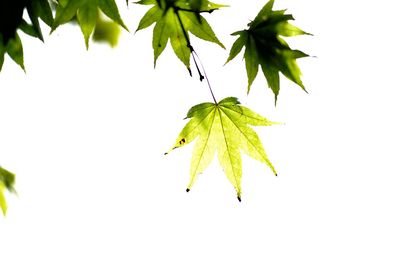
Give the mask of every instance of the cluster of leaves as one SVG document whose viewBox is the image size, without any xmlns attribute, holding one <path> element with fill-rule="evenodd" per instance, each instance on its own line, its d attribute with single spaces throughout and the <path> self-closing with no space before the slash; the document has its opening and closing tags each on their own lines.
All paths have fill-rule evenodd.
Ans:
<svg viewBox="0 0 400 267">
<path fill-rule="evenodd" d="M 214 102 L 204 103 L 192 107 L 187 114 L 189 121 L 180 133 L 172 149 L 178 148 L 197 140 L 193 152 L 190 174 L 190 180 L 187 191 L 191 189 L 198 175 L 204 171 L 211 162 L 216 154 L 225 173 L 235 189 L 240 202 L 241 199 L 241 182 L 242 172 L 241 151 L 267 165 L 276 176 L 276 171 L 267 156 L 258 136 L 251 126 L 270 126 L 277 123 L 268 120 L 240 104 L 236 97 L 228 97 L 218 102 L 215 98 L 203 66 L 199 67 L 197 55 L 190 41 L 191 34 L 203 40 L 214 43 L 225 49 L 202 14 L 211 12 L 226 6 L 205 0 L 139 0 L 137 4 L 152 5 L 140 21 L 136 31 L 140 31 L 154 24 L 152 44 L 154 52 L 154 66 L 169 42 L 175 54 L 192 74 L 190 64 L 192 56 L 201 80 L 206 79 Z M 39 19 L 49 26 L 52 32 L 61 25 L 73 21 L 78 23 L 82 31 L 87 49 L 91 35 L 96 40 L 107 40 L 112 46 L 116 44 L 115 24 L 128 30 L 120 16 L 115 0 L 60 0 L 56 1 L 44 0 L 4 0 L 5 6 L 0 8 L 0 71 L 6 53 L 24 69 L 22 44 L 16 29 L 43 40 Z M 275 104 L 280 90 L 280 73 L 306 90 L 300 78 L 301 74 L 296 59 L 309 56 L 298 50 L 292 50 L 283 38 L 307 33 L 289 23 L 294 18 L 284 10 L 273 10 L 274 0 L 270 0 L 248 25 L 248 29 L 235 32 L 231 35 L 238 36 L 230 51 L 226 64 L 237 56 L 245 46 L 244 58 L 248 79 L 247 93 L 257 75 L 260 65 L 269 86 L 275 95 Z M 0 205 L 4 214 L 7 208 L 3 193 L 5 189 L 13 191 L 14 175 L 0 168 Z M 31 23 L 25 21 L 21 13 L 26 9 Z M 103 19 L 103 12 L 112 22 Z"/>
<path fill-rule="evenodd" d="M 4 215 L 6 214 L 7 210 L 7 204 L 5 198 L 5 190 L 7 190 L 10 192 L 15 192 L 14 188 L 15 176 L 14 174 L 0 167 L 0 207 Z"/>
<path fill-rule="evenodd" d="M 83 34 L 87 49 L 89 44 L 89 38 L 93 35 L 94 40 L 109 42 L 113 47 L 117 42 L 119 29 L 118 25 L 128 30 L 121 18 L 116 4 L 114 0 L 60 0 L 56 1 L 42 0 L 2 0 L 0 8 L 0 71 L 4 62 L 4 57 L 6 53 L 24 70 L 23 48 L 21 40 L 17 32 L 18 29 L 31 36 L 44 41 L 39 19 L 49 26 L 52 32 L 61 25 L 69 22 L 76 21 L 79 25 Z M 23 11 L 26 10 L 29 16 L 30 24 L 23 17 Z M 102 16 L 104 14 L 112 21 L 106 21 Z M 53 15 L 55 9 L 55 18 Z"/>
</svg>

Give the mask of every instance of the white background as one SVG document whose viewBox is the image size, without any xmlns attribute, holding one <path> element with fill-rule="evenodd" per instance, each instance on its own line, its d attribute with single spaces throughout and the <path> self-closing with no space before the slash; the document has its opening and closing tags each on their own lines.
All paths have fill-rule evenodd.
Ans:
<svg viewBox="0 0 400 267">
<path fill-rule="evenodd" d="M 279 174 L 277 179 L 267 167 L 244 156 L 242 204 L 236 200 L 235 192 L 216 162 L 200 176 L 190 193 L 186 194 L 192 145 L 164 156 L 185 123 L 182 119 L 192 105 L 211 100 L 206 85 L 190 77 L 168 46 L 154 71 L 150 29 L 133 34 L 146 8 L 133 5 L 126 9 L 121 1 L 121 12 L 131 32 L 123 35 L 119 46 L 114 50 L 105 45 L 92 44 L 89 51 L 85 51 L 83 38 L 78 27 L 62 26 L 43 43 L 24 36 L 26 74 L 7 58 L 0 76 L 0 164 L 17 174 L 17 196 L 9 195 L 9 210 L 6 218 L 0 218 L 0 267 L 39 266 L 43 267 L 102 266 L 400 266 L 399 123 L 399 25 L 396 1 L 301 1 L 279 0 L 275 8 L 287 8 L 296 18 L 294 24 L 315 35 L 291 38 L 290 44 L 316 57 L 299 60 L 308 94 L 292 83 L 283 79 L 277 107 L 263 77 L 259 75 L 248 97 L 246 93 L 247 80 L 244 66 L 239 57 L 223 68 L 228 52 L 215 45 L 194 39 L 193 43 L 206 67 L 218 99 L 237 95 L 243 104 L 272 120 L 285 122 L 285 125 L 257 129 L 267 151 Z M 245 27 L 266 1 L 237 1 L 225 1 L 232 6 L 206 17 L 228 50 L 234 40 L 229 34 Z"/>
</svg>

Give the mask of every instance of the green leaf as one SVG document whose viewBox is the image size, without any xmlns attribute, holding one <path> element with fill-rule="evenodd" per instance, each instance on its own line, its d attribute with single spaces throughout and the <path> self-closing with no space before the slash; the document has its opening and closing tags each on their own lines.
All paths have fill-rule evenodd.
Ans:
<svg viewBox="0 0 400 267">
<path fill-rule="evenodd" d="M 3 183 L 1 181 L 0 184 L 0 207 L 2 210 L 3 215 L 5 216 L 7 211 L 7 203 L 4 195 L 5 187 Z"/>
<path fill-rule="evenodd" d="M 247 39 L 246 47 L 244 55 L 246 65 L 246 69 L 248 78 L 248 89 L 247 91 L 249 94 L 250 88 L 257 75 L 259 66 L 259 62 L 258 60 L 259 58 L 257 49 L 256 45 L 256 41 L 255 41 L 253 36 L 249 35 Z"/>
<path fill-rule="evenodd" d="M 294 19 L 291 14 L 285 14 L 285 10 L 273 11 L 273 5 L 274 1 L 271 0 L 264 6 L 253 21 L 248 24 L 249 28 L 244 31 L 237 31 L 231 35 L 240 35 L 234 43 L 231 49 L 227 62 L 236 57 L 245 45 L 245 51 L 244 56 L 248 80 L 248 94 L 252 84 L 257 75 L 259 66 L 261 66 L 265 77 L 269 86 L 275 95 L 275 105 L 280 89 L 280 82 L 279 73 L 281 73 L 290 80 L 297 84 L 305 91 L 306 91 L 301 79 L 301 72 L 296 60 L 299 58 L 307 57 L 308 55 L 298 50 L 292 50 L 288 44 L 282 38 L 282 36 L 288 37 L 299 35 L 311 35 L 287 22 Z"/>
<path fill-rule="evenodd" d="M 171 30 L 170 34 L 170 42 L 173 49 L 176 55 L 185 65 L 189 70 L 190 68 L 190 58 L 191 50 L 189 49 L 189 45 L 187 40 L 186 39 L 185 34 L 187 35 L 187 31 L 185 32 L 184 32 L 180 26 L 180 22 L 178 17 L 172 12 L 170 12 L 171 16 L 169 16 L 169 20 L 172 22 L 168 25 L 175 25 L 169 29 Z"/>
<path fill-rule="evenodd" d="M 42 41 L 44 40 L 43 37 L 40 26 L 37 11 L 35 8 L 34 3 L 34 1 L 30 1 L 29 3 L 28 1 L 27 9 L 29 17 L 32 23 L 32 27 L 34 30 L 37 36 L 31 35 L 38 38 Z M 25 22 L 24 19 L 23 22 Z"/>
<path fill-rule="evenodd" d="M 172 29 L 170 25 L 171 22 L 169 22 L 171 15 L 174 20 L 173 15 L 170 14 L 174 11 L 170 10 L 169 10 L 156 24 L 153 30 L 153 37 L 152 44 L 154 52 L 154 66 L 156 66 L 156 62 L 158 58 L 165 48 L 167 44 L 169 37 L 170 39 Z"/>
<path fill-rule="evenodd" d="M 154 6 L 145 13 L 147 14 L 144 15 L 139 23 L 138 27 L 136 30 L 136 32 L 142 29 L 146 28 L 150 26 L 154 23 L 161 19 L 163 15 L 163 11 L 159 8 L 156 6 Z"/>
<path fill-rule="evenodd" d="M 38 38 L 42 40 L 42 37 L 39 37 L 39 34 L 33 25 L 28 24 L 25 20 L 22 20 L 21 24 L 19 25 L 19 29 L 23 31 L 24 33 L 33 37 Z"/>
<path fill-rule="evenodd" d="M 52 26 L 54 22 L 54 20 L 51 7 L 48 0 L 34 0 L 33 2 L 32 0 L 33 6 L 39 16 L 42 20 L 44 22 L 49 26 Z"/>
<path fill-rule="evenodd" d="M 9 40 L 9 41 L 6 48 L 8 54 L 13 60 L 16 63 L 25 71 L 23 53 L 23 49 L 21 41 L 17 33 L 15 36 L 15 38 Z"/>
<path fill-rule="evenodd" d="M 190 120 L 180 133 L 172 149 L 178 148 L 197 140 L 193 150 L 190 172 L 190 181 L 188 185 L 188 191 L 190 190 L 198 176 L 201 173 L 207 168 L 217 152 L 219 161 L 228 179 L 235 189 L 239 200 L 241 200 L 241 184 L 242 172 L 241 151 L 253 158 L 267 165 L 273 172 L 276 176 L 276 171 L 267 156 L 260 140 L 256 132 L 248 125 L 259 126 L 270 126 L 278 123 L 270 121 L 240 104 L 237 98 L 229 97 L 224 99 L 217 104 L 213 103 L 203 103 L 195 106 L 190 109 L 187 115 Z"/>
<path fill-rule="evenodd" d="M 53 26 L 52 27 L 52 32 L 59 26 L 68 22 L 72 20 L 76 15 L 78 8 L 82 6 L 86 1 L 84 0 L 67 0 L 69 1 L 65 1 L 65 3 L 60 1 L 59 4 L 56 9 L 56 13 Z"/>
<path fill-rule="evenodd" d="M 89 46 L 89 38 L 90 36 L 93 32 L 96 25 L 98 14 L 98 9 L 96 5 L 95 6 L 96 1 L 86 1 L 86 3 L 80 7 L 77 13 L 77 18 L 83 34 L 84 36 L 86 47 L 88 50 Z"/>
<path fill-rule="evenodd" d="M 226 64 L 231 60 L 237 56 L 241 51 L 245 44 L 248 37 L 246 31 L 240 31 L 242 32 L 238 33 L 240 35 L 238 39 L 234 42 L 230 51 L 229 57 L 225 63 Z"/>
<path fill-rule="evenodd" d="M 118 8 L 114 0 L 98 0 L 99 6 L 103 13 L 108 17 L 117 23 L 127 31 L 129 32 L 129 30 L 121 18 L 119 13 Z"/>
<path fill-rule="evenodd" d="M 250 24 L 249 22 L 249 26 L 254 27 L 256 27 L 261 23 L 268 20 L 271 15 L 274 2 L 274 0 L 269 0 L 271 1 L 267 2 L 259 12 L 255 18 Z"/>
<path fill-rule="evenodd" d="M 94 31 L 96 24 L 98 20 L 98 9 L 100 9 L 106 16 L 119 25 L 129 31 L 120 16 L 115 0 L 64 0 L 59 2 L 59 4 L 56 9 L 56 13 L 53 25 L 52 26 L 52 32 L 58 27 L 63 24 L 71 21 L 76 17 L 81 28 L 82 32 L 84 36 L 86 46 L 88 49 L 88 41 L 90 37 Z"/>
<path fill-rule="evenodd" d="M 194 13 L 186 12 L 182 12 L 182 20 L 186 30 L 189 30 L 192 34 L 201 39 L 218 44 L 218 45 L 224 49 L 225 49 L 224 45 L 219 41 L 208 22 L 202 17 L 197 18 Z"/>
<path fill-rule="evenodd" d="M 5 215 L 7 210 L 7 203 L 4 194 L 5 190 L 9 191 L 10 192 L 15 192 L 14 186 L 15 180 L 15 175 L 7 170 L 0 167 L 0 208 L 2 209 L 3 215 Z"/>
<path fill-rule="evenodd" d="M 119 25 L 113 21 L 108 21 L 104 20 L 102 15 L 99 14 L 96 24 L 95 30 L 93 34 L 93 40 L 96 42 L 104 42 L 108 43 L 111 47 L 115 47 L 118 43 L 120 32 L 121 34 L 121 29 Z"/>
<path fill-rule="evenodd" d="M 2 69 L 2 67 L 4 63 L 4 56 L 5 52 L 1 50 L 1 48 L 2 44 L 0 44 L 0 72 Z"/>
<path fill-rule="evenodd" d="M 163 0 L 159 1 L 142 1 L 136 2 L 137 4 L 148 5 L 155 5 L 147 11 L 140 21 L 136 31 L 144 29 L 155 23 L 153 31 L 153 38 L 152 42 L 154 53 L 154 67 L 158 58 L 164 50 L 169 40 L 176 56 L 183 62 L 186 67 L 190 70 L 190 62 L 191 46 L 187 43 L 190 41 L 189 32 L 201 39 L 215 43 L 224 48 L 223 44 L 219 41 L 208 22 L 200 14 L 197 4 L 191 1 L 175 0 Z M 223 6 L 203 0 L 200 4 L 201 9 L 206 2 L 207 8 L 213 7 L 215 9 Z"/>
</svg>

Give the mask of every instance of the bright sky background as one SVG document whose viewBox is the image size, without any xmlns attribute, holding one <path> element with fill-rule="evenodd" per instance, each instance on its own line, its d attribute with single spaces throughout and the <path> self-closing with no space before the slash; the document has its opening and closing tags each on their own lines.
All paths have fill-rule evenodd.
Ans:
<svg viewBox="0 0 400 267">
<path fill-rule="evenodd" d="M 215 45 L 194 39 L 193 44 L 205 66 L 218 99 L 237 95 L 243 104 L 272 120 L 285 122 L 285 125 L 256 129 L 279 175 L 276 179 L 267 167 L 244 156 L 242 204 L 238 202 L 233 188 L 216 162 L 200 176 L 189 195 L 185 191 L 189 178 L 191 146 L 178 150 L 167 156 L 162 155 L 172 144 L 185 123 L 183 119 L 191 106 L 211 100 L 206 86 L 190 76 L 168 46 L 154 71 L 150 29 L 133 34 L 146 8 L 131 5 L 127 11 L 121 0 L 121 13 L 132 33 L 125 33 L 116 49 L 93 43 L 87 53 L 79 28 L 62 26 L 43 43 L 24 36 L 26 74 L 7 58 L 0 77 L 0 164 L 17 174 L 17 196 L 8 196 L 9 210 L 6 218 L 0 217 L 0 267 L 39 266 L 43 267 L 132 266 L 278 266 L 286 267 L 299 266 L 400 266 L 400 223 L 399 118 L 399 52 L 398 9 L 393 1 L 358 1 L 276 0 L 276 8 L 287 8 L 296 18 L 294 24 L 315 35 L 291 38 L 290 45 L 316 57 L 300 60 L 304 84 L 310 93 L 306 94 L 293 83 L 283 80 L 277 107 L 263 77 L 259 75 L 248 97 L 246 93 L 247 80 L 244 66 L 239 57 L 223 68 L 228 52 Z M 206 17 L 228 50 L 235 39 L 230 33 L 244 28 L 266 1 L 224 1 L 232 6 Z"/>
</svg>

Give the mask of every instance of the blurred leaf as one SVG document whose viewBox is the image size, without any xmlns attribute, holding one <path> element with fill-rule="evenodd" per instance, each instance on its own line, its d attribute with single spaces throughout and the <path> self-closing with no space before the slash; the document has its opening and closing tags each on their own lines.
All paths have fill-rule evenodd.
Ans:
<svg viewBox="0 0 400 267">
<path fill-rule="evenodd" d="M 115 47 L 118 43 L 119 38 L 121 31 L 120 26 L 116 23 L 113 21 L 108 21 L 106 20 L 99 14 L 93 36 L 93 40 L 97 42 L 104 42 L 108 43 L 111 47 Z"/>
<path fill-rule="evenodd" d="M 249 126 L 269 126 L 277 124 L 268 120 L 240 104 L 237 98 L 229 97 L 224 99 L 217 104 L 213 103 L 203 103 L 195 106 L 190 109 L 187 115 L 190 120 L 183 129 L 179 135 L 172 149 L 178 148 L 197 140 L 193 150 L 190 172 L 190 181 L 188 187 L 188 192 L 199 174 L 205 170 L 214 158 L 215 153 L 217 153 L 219 161 L 227 177 L 235 189 L 240 202 L 241 199 L 241 182 L 242 172 L 241 151 L 253 158 L 269 166 L 276 176 L 276 171 L 267 156 L 260 140 L 256 132 Z"/>
<path fill-rule="evenodd" d="M 0 207 L 2 210 L 3 215 L 5 216 L 7 211 L 7 203 L 4 195 L 5 187 L 3 183 L 1 181 L 0 184 Z"/>
<path fill-rule="evenodd" d="M 249 29 L 236 32 L 232 35 L 240 35 L 232 47 L 227 62 L 237 56 L 245 45 L 245 51 L 244 56 L 248 80 L 248 93 L 258 71 L 260 65 L 269 87 L 271 88 L 275 96 L 275 104 L 280 90 L 279 72 L 286 76 L 290 80 L 297 84 L 305 91 L 305 88 L 300 78 L 301 72 L 296 60 L 303 57 L 307 57 L 308 55 L 298 50 L 292 50 L 286 42 L 280 37 L 283 36 L 287 37 L 299 35 L 309 34 L 294 26 L 287 21 L 293 20 L 293 16 L 289 14 L 285 14 L 285 10 L 280 10 L 276 11 L 272 10 L 274 1 L 270 0 L 261 10 L 252 22 L 248 23 Z"/>
<path fill-rule="evenodd" d="M 7 203 L 4 195 L 5 191 L 6 190 L 10 192 L 15 192 L 14 187 L 15 179 L 15 175 L 12 173 L 0 167 L 0 208 L 2 209 L 3 215 L 5 215 L 7 211 Z"/>
</svg>

